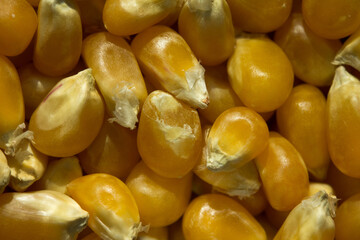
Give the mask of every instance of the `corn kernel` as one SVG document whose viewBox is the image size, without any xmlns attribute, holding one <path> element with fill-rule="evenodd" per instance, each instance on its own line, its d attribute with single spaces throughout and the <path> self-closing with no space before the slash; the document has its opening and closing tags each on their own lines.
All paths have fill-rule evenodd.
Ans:
<svg viewBox="0 0 360 240">
<path fill-rule="evenodd" d="M 153 228 L 155 227 L 150 227 L 149 231 L 147 233 L 143 232 L 139 233 L 138 238 L 138 240 L 168 240 L 168 228 L 166 227 L 161 227 Z"/>
<path fill-rule="evenodd" d="M 335 57 L 333 62 L 332 63 L 336 65 L 347 65 L 351 66 L 359 71 L 360 71 L 360 30 L 358 30 L 352 34 L 345 42 L 342 47 L 338 52 Z"/>
<path fill-rule="evenodd" d="M 5 188 L 9 183 L 10 181 L 10 177 L 11 171 L 8 165 L 6 156 L 4 154 L 0 149 L 0 194 L 4 192 Z"/>
</svg>

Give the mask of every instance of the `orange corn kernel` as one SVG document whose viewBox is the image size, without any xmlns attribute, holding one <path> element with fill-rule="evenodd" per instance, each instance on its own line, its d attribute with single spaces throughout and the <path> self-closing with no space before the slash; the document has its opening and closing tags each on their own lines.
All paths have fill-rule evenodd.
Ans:
<svg viewBox="0 0 360 240">
<path fill-rule="evenodd" d="M 271 40 L 264 37 L 255 37 L 251 38 L 241 38 L 237 39 L 236 44 L 235 51 L 229 60 L 227 65 L 230 83 L 232 87 L 244 105 L 253 109 L 258 112 L 267 112 L 275 110 L 283 104 L 289 95 L 293 85 L 294 75 L 290 61 L 280 47 Z"/>
<path fill-rule="evenodd" d="M 150 28 L 137 35 L 132 42 L 131 46 L 143 72 L 157 89 L 164 89 L 193 107 L 203 109 L 207 107 L 209 100 L 204 78 L 204 70 L 192 52 L 185 40 L 176 32 L 169 27 L 158 25 Z"/>
<path fill-rule="evenodd" d="M 315 179 L 320 180 L 324 180 L 326 177 L 327 170 L 330 160 L 327 147 L 326 130 L 326 99 L 322 92 L 317 88 L 311 85 L 305 84 L 294 87 L 289 97 L 286 101 L 277 111 L 277 122 L 280 133 L 291 142 L 301 155 L 306 165 L 308 170 Z"/>
<path fill-rule="evenodd" d="M 213 123 L 220 114 L 229 108 L 239 106 L 243 106 L 243 105 L 238 97 L 231 87 L 228 81 L 228 77 L 226 68 L 226 64 L 214 67 L 207 67 L 205 71 L 205 80 L 208 93 L 211 100 L 207 108 L 205 109 L 198 109 L 199 114 L 207 120 L 212 123 Z"/>
<path fill-rule="evenodd" d="M 265 214 L 267 219 L 271 224 L 273 226 L 278 229 L 281 227 L 288 215 L 289 215 L 290 211 L 280 211 L 276 210 L 269 205 L 268 206 L 265 210 Z"/>
<path fill-rule="evenodd" d="M 25 0 L 1 0 L 0 23 L 0 54 L 8 56 L 15 56 L 21 54 L 27 47 L 30 43 L 34 35 L 37 28 L 37 16 L 35 11 L 31 5 Z"/>
<path fill-rule="evenodd" d="M 137 148 L 137 132 L 120 126 L 114 123 L 111 123 L 105 120 L 99 133 L 89 147 L 79 154 L 80 163 L 84 171 L 89 174 L 94 173 L 107 173 L 117 177 L 124 181 L 132 169 L 136 165 L 140 158 Z"/>
<path fill-rule="evenodd" d="M 139 124 L 137 139 L 138 148 L 140 155 L 149 168 L 161 176 L 172 178 L 178 178 L 183 176 L 190 172 L 195 165 L 201 151 L 201 127 L 199 117 L 197 111 L 191 108 L 185 104 L 179 101 L 171 95 L 162 91 L 157 90 L 151 93 L 146 100 L 143 106 Z"/>
<path fill-rule="evenodd" d="M 0 83 L 0 104 L 1 102 L 0 111 L 0 147 L 4 148 L 10 133 L 15 130 L 18 125 L 24 122 L 25 116 L 23 97 L 21 86 L 18 73 L 13 64 L 4 56 L 0 56 L 0 74 L 1 78 Z"/>
<path fill-rule="evenodd" d="M 335 223 L 335 236 L 336 240 L 348 240 L 359 239 L 360 237 L 360 195 L 359 193 L 352 196 L 342 203 L 339 207 L 336 212 Z"/>
<path fill-rule="evenodd" d="M 254 0 L 250 1 L 236 0 L 228 0 L 233 19 L 234 25 L 238 27 L 243 31 L 259 33 L 264 33 L 274 31 L 284 23 L 288 17 L 291 11 L 292 5 L 292 0 Z"/>
<path fill-rule="evenodd" d="M 225 111 L 217 118 L 212 127 L 206 140 L 206 166 L 213 170 L 229 170 L 236 166 L 239 167 L 250 161 L 260 154 L 264 150 L 268 143 L 269 132 L 266 123 L 262 117 L 254 111 L 245 107 L 234 107 Z"/>
<path fill-rule="evenodd" d="M 351 177 L 360 178 L 360 163 L 358 159 L 360 156 L 360 148 L 358 147 L 360 143 L 360 89 L 360 81 L 346 71 L 344 67 L 341 66 L 337 68 L 333 83 L 329 91 L 327 101 L 327 137 L 328 147 L 331 159 L 335 166 L 343 173 Z"/>
<path fill-rule="evenodd" d="M 153 0 L 149 1 L 135 0 L 107 0 L 104 7 L 103 14 L 103 20 L 106 28 L 110 33 L 121 36 L 132 35 L 140 32 L 154 25 L 162 20 L 174 10 L 177 6 L 177 0 Z"/>
<path fill-rule="evenodd" d="M 341 48 L 341 44 L 340 40 L 330 40 L 320 37 L 311 31 L 304 21 L 301 13 L 293 13 L 282 27 L 277 30 L 274 37 L 274 41 L 283 49 L 292 64 L 295 75 L 300 79 L 308 83 L 318 86 L 330 86 L 335 72 L 335 66 L 331 64 L 337 52 Z"/>
<path fill-rule="evenodd" d="M 266 196 L 271 206 L 277 210 L 282 211 L 286 211 L 290 210 L 300 203 L 303 198 L 307 196 L 309 189 L 309 182 L 307 170 L 304 162 L 300 154 L 290 142 L 279 134 L 275 132 L 270 132 L 269 145 L 255 160 L 263 185 Z"/>
<path fill-rule="evenodd" d="M 38 240 L 48 239 L 57 240 L 75 240 L 78 233 L 82 231 L 86 226 L 89 216 L 89 214 L 80 207 L 73 199 L 62 193 L 48 190 L 23 193 L 5 193 L 0 195 L 0 239 L 13 240 L 25 239 Z"/>
<path fill-rule="evenodd" d="M 128 43 L 121 37 L 115 36 L 106 32 L 91 34 L 84 41 L 82 55 L 88 67 L 92 68 L 94 76 L 107 106 L 107 111 L 111 117 L 109 120 L 114 121 L 123 126 L 134 129 L 138 120 L 137 116 L 147 96 L 147 91 L 140 69 L 133 53 Z"/>
<path fill-rule="evenodd" d="M 45 172 L 43 176 L 31 186 L 30 190 L 51 190 L 63 193 L 66 193 L 66 188 L 67 184 L 73 180 L 82 176 L 82 170 L 78 158 L 74 156 L 75 157 L 69 157 L 56 160 L 51 160 L 48 164 Z"/>
<path fill-rule="evenodd" d="M 200 60 L 203 65 L 208 65 L 213 66 L 221 63 L 228 59 L 234 50 L 235 38 L 233 26 L 229 6 L 225 0 L 188 0 L 183 7 L 178 20 L 178 24 L 179 32 L 189 45 L 193 51 L 196 57 Z"/>
<path fill-rule="evenodd" d="M 319 192 L 319 191 L 323 191 L 327 193 L 329 195 L 334 195 L 334 190 L 332 186 L 326 183 L 318 182 L 310 182 L 309 186 L 309 190 L 308 195 L 309 197 Z"/>
<path fill-rule="evenodd" d="M 251 196 L 243 198 L 239 198 L 239 202 L 254 216 L 258 216 L 260 214 L 265 210 L 268 205 L 268 202 L 265 195 L 262 186 L 256 193 Z"/>
<path fill-rule="evenodd" d="M 356 0 L 319 0 L 315 1 L 311 0 L 302 0 L 302 12 L 306 23 L 312 31 L 318 35 L 325 38 L 332 39 L 339 39 L 347 36 L 354 32 L 360 25 L 360 1 Z"/>
<path fill-rule="evenodd" d="M 0 149 L 0 194 L 4 192 L 5 188 L 9 183 L 10 181 L 10 177 L 11 171 L 8 165 L 6 156 L 4 154 Z"/>
<path fill-rule="evenodd" d="M 64 79 L 57 83 L 34 112 L 30 120 L 29 129 L 34 135 L 34 146 L 41 152 L 49 156 L 62 157 L 72 156 L 82 151 L 89 146 L 99 132 L 104 116 L 104 106 L 101 97 L 95 87 L 95 80 L 91 73 L 91 69 L 87 69 L 73 76 Z"/>
<path fill-rule="evenodd" d="M 33 59 L 35 67 L 41 72 L 50 76 L 59 76 L 67 73 L 74 69 L 79 60 L 81 54 L 82 34 L 82 28 L 79 10 L 78 6 L 75 0 L 41 0 L 38 9 L 38 26 Z"/>
<path fill-rule="evenodd" d="M 91 174 L 75 179 L 67 185 L 67 194 L 73 198 L 84 209 L 89 212 L 90 215 L 88 225 L 93 231 L 103 239 L 126 240 L 130 240 L 135 238 L 141 229 L 140 217 L 137 205 L 130 191 L 122 181 L 115 177 L 108 174 Z"/>
<path fill-rule="evenodd" d="M 149 231 L 145 233 L 146 232 L 143 232 L 139 233 L 137 240 L 168 240 L 168 228 L 166 227 L 150 227 Z"/>
<path fill-rule="evenodd" d="M 145 224 L 149 224 L 154 227 L 161 227 L 169 225 L 177 221 L 183 214 L 190 200 L 192 180 L 192 174 L 190 173 L 181 178 L 175 178 L 171 179 L 159 176 L 149 168 L 148 168 L 144 162 L 140 162 L 131 172 L 126 181 L 127 185 L 135 199 L 139 210 L 141 221 Z"/>
<path fill-rule="evenodd" d="M 229 197 L 217 194 L 206 194 L 196 198 L 191 202 L 186 211 L 183 218 L 183 230 L 186 240 L 212 239 L 223 240 L 233 239 L 252 240 L 265 240 L 266 236 L 265 231 L 252 215 L 242 206 L 237 202 Z"/>
</svg>

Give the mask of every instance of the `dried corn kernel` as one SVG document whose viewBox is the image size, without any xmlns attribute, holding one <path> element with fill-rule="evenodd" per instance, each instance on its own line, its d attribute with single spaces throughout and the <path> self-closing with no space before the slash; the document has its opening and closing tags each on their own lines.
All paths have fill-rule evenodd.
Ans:
<svg viewBox="0 0 360 240">
<path fill-rule="evenodd" d="M 137 148 L 137 143 L 136 132 L 107 121 L 104 121 L 103 125 L 98 135 L 88 148 L 79 154 L 80 163 L 84 171 L 89 174 L 94 173 L 107 173 L 117 177 L 123 180 L 125 180 L 132 168 L 136 165 L 140 158 Z"/>
<path fill-rule="evenodd" d="M 38 20 L 39 20 L 33 60 L 34 62 L 34 66 L 41 72 L 50 76 L 60 76 L 71 71 L 76 65 L 79 60 L 81 54 L 82 34 L 82 29 L 80 15 L 78 6 L 75 0 L 41 0 L 38 9 Z"/>
<path fill-rule="evenodd" d="M 351 177 L 360 178 L 360 163 L 358 159 L 360 156 L 360 148 L 358 148 L 360 141 L 360 112 L 359 108 L 360 98 L 360 81 L 346 71 L 344 67 L 341 66 L 337 68 L 333 83 L 329 91 L 327 101 L 327 134 L 328 146 L 331 159 L 335 166 L 343 173 Z"/>
<path fill-rule="evenodd" d="M 189 46 L 181 36 L 169 27 L 158 25 L 150 28 L 137 35 L 132 42 L 131 46 L 142 70 L 142 71 L 156 88 L 166 90 L 178 98 L 184 101 L 191 106 L 197 108 L 206 108 L 209 102 L 208 95 L 204 79 L 204 70 L 192 52 Z"/>
<path fill-rule="evenodd" d="M 227 71 L 225 65 L 221 65 L 214 67 L 207 67 L 205 71 L 205 80 L 208 93 L 211 101 L 206 109 L 198 109 L 200 115 L 210 122 L 213 123 L 220 114 L 229 108 L 239 106 L 243 106 L 240 100 L 236 94 L 232 89 L 228 81 Z"/>
<path fill-rule="evenodd" d="M 234 25 L 238 27 L 244 31 L 260 33 L 264 33 L 273 31 L 279 27 L 285 22 L 289 15 L 291 11 L 292 4 L 292 0 L 254 0 L 250 1 L 236 0 L 228 0 L 233 19 Z"/>
<path fill-rule="evenodd" d="M 257 216 L 260 214 L 265 210 L 268 205 L 268 202 L 265 195 L 262 186 L 256 193 L 251 196 L 243 198 L 239 198 L 239 201 L 243 207 L 244 206 L 253 216 Z"/>
<path fill-rule="evenodd" d="M 336 240 L 351 240 L 360 238 L 360 229 L 359 225 L 360 219 L 360 195 L 359 193 L 352 196 L 342 203 L 339 207 L 336 212 L 335 224 L 336 228 L 335 235 Z"/>
<path fill-rule="evenodd" d="M 0 23 L 0 54 L 8 56 L 13 56 L 18 55 L 23 52 L 30 43 L 32 38 L 35 33 L 37 26 L 37 17 L 36 13 L 31 5 L 25 0 L 1 0 Z"/>
<path fill-rule="evenodd" d="M 339 39 L 347 36 L 354 32 L 360 25 L 360 1 L 356 0 L 319 0 L 315 1 L 311 0 L 302 0 L 302 12 L 306 23 L 312 31 L 318 35 L 325 38 L 332 39 Z"/>
<path fill-rule="evenodd" d="M 351 66 L 359 71 L 360 71 L 360 29 L 359 29 L 348 38 L 345 42 L 342 47 L 338 52 L 332 63 L 336 65 L 347 65 Z"/>
<path fill-rule="evenodd" d="M 235 166 L 239 167 L 250 161 L 260 154 L 264 150 L 268 143 L 269 132 L 266 123 L 262 117 L 254 111 L 245 107 L 235 107 L 224 111 L 216 120 L 211 128 L 211 129 L 206 140 L 206 166 L 212 170 L 227 170 L 231 169 Z"/>
<path fill-rule="evenodd" d="M 30 190 L 51 190 L 63 193 L 66 193 L 66 188 L 67 184 L 73 180 L 82 176 L 82 170 L 80 166 L 78 158 L 74 156 L 74 157 L 63 158 L 58 160 L 52 160 L 49 162 L 45 172 L 43 176 L 31 186 Z"/>
<path fill-rule="evenodd" d="M 336 199 L 334 196 L 329 196 L 325 191 L 321 191 L 316 194 L 304 200 L 291 211 L 284 223 L 273 240 L 287 240 L 291 239 L 296 240 L 306 239 L 327 240 L 333 240 L 335 236 L 335 225 L 333 217 L 335 217 Z"/>
<path fill-rule="evenodd" d="M 183 218 L 183 229 L 186 240 L 212 239 L 223 240 L 233 239 L 252 240 L 266 240 L 266 235 L 264 230 L 261 226 L 250 213 L 236 201 L 226 196 L 217 194 L 206 194 L 196 198 L 191 202 L 186 211 Z"/>
<path fill-rule="evenodd" d="M 138 147 L 140 155 L 149 168 L 161 176 L 172 178 L 178 178 L 187 174 L 195 165 L 201 150 L 201 129 L 199 117 L 197 111 L 191 108 L 185 104 L 179 101 L 171 95 L 162 91 L 158 90 L 151 93 L 145 101 L 140 119 L 137 139 Z"/>
<path fill-rule="evenodd" d="M 64 194 L 58 192 L 47 190 L 42 191 L 23 193 L 5 193 L 0 195 L 0 238 L 10 240 L 28 239 L 37 240 L 49 239 L 56 240 L 75 240 L 79 232 L 85 228 L 90 215 L 85 211 L 72 199 Z"/>
<path fill-rule="evenodd" d="M 178 20 L 179 15 L 184 4 L 186 0 L 175 0 L 177 3 L 175 7 L 173 8 L 172 9 L 165 18 L 158 23 L 160 25 L 164 25 L 171 26 L 175 24 Z"/>
<path fill-rule="evenodd" d="M 273 40 L 283 49 L 292 64 L 295 75 L 300 79 L 308 83 L 318 86 L 330 86 L 335 72 L 335 67 L 331 63 L 341 46 L 340 40 L 330 40 L 319 37 L 308 28 L 304 21 L 301 13 L 293 13 L 289 18 L 284 25 L 277 29 Z"/>
<path fill-rule="evenodd" d="M 9 183 L 10 181 L 10 177 L 11 171 L 8 165 L 6 156 L 4 154 L 0 149 L 0 194 L 3 193 L 3 192 L 5 188 Z"/>
<path fill-rule="evenodd" d="M 317 182 L 310 182 L 309 187 L 308 197 L 314 195 L 320 191 L 325 191 L 329 196 L 334 195 L 334 190 L 331 185 L 325 183 Z"/>
<path fill-rule="evenodd" d="M 106 32 L 91 34 L 84 41 L 82 55 L 87 65 L 93 69 L 93 74 L 95 78 L 107 106 L 107 111 L 111 117 L 109 120 L 114 121 L 123 126 L 134 129 L 138 120 L 137 116 L 147 96 L 147 92 L 145 84 L 135 57 L 128 43 L 121 37 L 115 36 Z"/>
<path fill-rule="evenodd" d="M 153 0 L 149 1 L 137 0 L 107 0 L 104 7 L 103 14 L 103 20 L 106 28 L 110 33 L 121 36 L 136 34 L 161 21 L 177 7 L 177 0 Z"/>
<path fill-rule="evenodd" d="M 203 65 L 210 65 L 212 66 L 217 65 L 225 61 L 231 55 L 234 50 L 235 40 L 234 30 L 233 28 L 229 6 L 225 0 L 188 0 L 183 7 L 178 20 L 178 24 L 179 32 L 189 45 L 196 57 L 200 60 Z"/>
<path fill-rule="evenodd" d="M 82 208 L 89 212 L 90 215 L 88 224 L 93 231 L 103 239 L 126 240 L 131 240 L 135 238 L 140 230 L 142 229 L 138 210 L 136 203 L 131 193 L 124 183 L 119 179 L 108 174 L 91 174 L 75 179 L 67 185 L 67 194 L 77 201 Z"/>
<path fill-rule="evenodd" d="M 82 151 L 92 143 L 100 129 L 104 115 L 104 106 L 101 98 L 95 87 L 95 80 L 91 73 L 91 69 L 87 69 L 73 76 L 64 79 L 57 83 L 34 112 L 30 120 L 29 129 L 34 135 L 34 146 L 41 152 L 49 156 L 62 157 L 72 156 Z"/>
<path fill-rule="evenodd" d="M 275 110 L 283 104 L 289 95 L 292 89 L 294 76 L 291 64 L 289 60 L 281 48 L 272 41 L 264 37 L 253 37 L 249 38 L 237 38 L 235 51 L 228 61 L 227 66 L 230 83 L 232 87 L 244 105 L 253 109 L 258 112 L 267 112 Z"/>
<path fill-rule="evenodd" d="M 150 227 L 149 231 L 147 233 L 143 232 L 139 233 L 138 238 L 137 240 L 168 240 L 168 228 L 166 227 L 160 227 L 154 228 L 156 227 Z"/>
<path fill-rule="evenodd" d="M 320 90 L 312 85 L 304 84 L 295 87 L 286 101 L 277 111 L 277 122 L 280 133 L 291 142 L 301 155 L 306 165 L 308 170 L 315 179 L 321 180 L 325 179 L 330 160 L 327 147 L 326 132 L 326 99 Z"/>
<path fill-rule="evenodd" d="M 286 211 L 290 210 L 300 203 L 303 198 L 308 195 L 309 187 L 309 182 L 307 170 L 304 162 L 300 154 L 291 143 L 279 134 L 275 132 L 270 132 L 269 145 L 255 160 L 261 179 L 263 183 L 264 191 L 271 206 L 277 210 L 282 211 Z"/>
<path fill-rule="evenodd" d="M 155 227 L 163 227 L 172 224 L 180 218 L 184 212 L 190 199 L 191 192 L 192 174 L 190 173 L 181 178 L 171 179 L 159 176 L 146 166 L 144 162 L 140 162 L 131 172 L 126 181 L 126 183 L 131 192 L 134 197 L 138 207 L 142 223 Z"/>
<path fill-rule="evenodd" d="M 1 78 L 0 83 L 0 101 L 1 105 L 0 110 L 0 147 L 5 149 L 5 145 L 9 138 L 11 134 L 18 126 L 24 122 L 25 115 L 23 97 L 19 77 L 17 71 L 12 63 L 4 56 L 0 56 L 0 74 Z"/>
</svg>

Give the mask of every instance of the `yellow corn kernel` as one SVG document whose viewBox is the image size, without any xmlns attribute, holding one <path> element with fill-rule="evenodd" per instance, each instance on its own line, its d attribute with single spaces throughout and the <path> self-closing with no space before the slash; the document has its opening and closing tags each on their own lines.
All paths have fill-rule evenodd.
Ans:
<svg viewBox="0 0 360 240">
<path fill-rule="evenodd" d="M 128 43 L 121 37 L 115 36 L 106 32 L 91 34 L 84 41 L 82 55 L 86 63 L 93 71 L 94 76 L 107 106 L 107 111 L 111 117 L 109 120 L 114 121 L 123 126 L 134 129 L 138 120 L 137 116 L 147 96 L 147 92 L 145 84 L 135 57 Z"/>
<path fill-rule="evenodd" d="M 168 240 L 168 228 L 166 227 L 150 227 L 149 231 L 145 233 L 146 232 L 143 232 L 139 233 L 138 238 L 137 240 Z"/>
<path fill-rule="evenodd" d="M 238 200 L 242 206 L 244 206 L 253 216 L 257 216 L 263 212 L 266 208 L 268 206 L 268 202 L 265 195 L 262 186 L 256 193 L 248 197 L 243 198 L 239 198 L 239 200 Z"/>
<path fill-rule="evenodd" d="M 310 0 L 302 0 L 302 12 L 306 23 L 313 32 L 322 37 L 330 39 L 338 39 L 343 38 L 353 33 L 360 25 L 360 11 L 358 11 L 360 8 L 360 1 L 356 0 L 320 0 L 316 1 Z"/>
<path fill-rule="evenodd" d="M 88 225 L 93 231 L 103 239 L 126 240 L 130 240 L 134 239 L 142 228 L 141 226 L 139 212 L 135 200 L 127 187 L 122 181 L 115 177 L 108 174 L 91 174 L 75 179 L 67 185 L 67 194 L 77 201 L 82 208 L 89 212 L 90 215 Z"/>
<path fill-rule="evenodd" d="M 138 207 L 142 223 L 155 227 L 161 227 L 169 225 L 177 221 L 183 214 L 189 202 L 191 193 L 192 176 L 191 172 L 181 178 L 175 178 L 171 179 L 159 176 L 144 164 L 144 162 L 140 162 L 131 172 L 126 181 L 127 185 L 135 199 Z"/>
<path fill-rule="evenodd" d="M 185 238 L 182 229 L 182 219 L 179 220 L 173 224 L 169 226 L 169 240 L 185 240 Z"/>
<path fill-rule="evenodd" d="M 5 193 L 0 195 L 0 238 L 8 240 L 30 239 L 35 240 L 51 239 L 54 240 L 75 240 L 78 233 L 85 228 L 90 215 L 85 211 L 72 199 L 64 194 L 58 192 L 47 190 L 42 191 L 21 193 Z"/>
<path fill-rule="evenodd" d="M 160 25 L 165 25 L 170 26 L 174 25 L 178 20 L 179 15 L 186 0 L 173 0 L 177 2 L 176 7 L 172 8 L 172 9 L 164 19 L 163 18 L 160 22 L 156 23 Z"/>
<path fill-rule="evenodd" d="M 9 186 L 16 191 L 24 191 L 43 176 L 48 163 L 48 157 L 35 149 L 32 145 L 29 139 L 24 138 L 17 144 L 15 152 L 11 155 L 8 156 L 8 164 L 11 170 L 11 176 Z"/>
<path fill-rule="evenodd" d="M 99 133 L 91 145 L 78 155 L 80 160 L 80 163 L 84 171 L 89 174 L 94 173 L 107 173 L 123 180 L 128 176 L 132 168 L 136 165 L 140 158 L 137 148 L 137 132 L 128 129 L 107 121 L 104 121 L 103 125 Z"/>
<path fill-rule="evenodd" d="M 213 123 L 220 114 L 226 110 L 233 107 L 239 106 L 243 106 L 240 100 L 236 94 L 232 89 L 228 81 L 227 71 L 225 65 L 221 65 L 214 67 L 207 67 L 205 71 L 205 80 L 208 93 L 211 100 L 207 108 L 205 109 L 198 109 L 200 115 L 210 122 Z"/>
<path fill-rule="evenodd" d="M 351 177 L 360 178 L 360 163 L 358 159 L 360 156 L 360 148 L 358 148 L 360 141 L 359 134 L 360 136 L 360 94 L 360 81 L 346 71 L 344 67 L 341 66 L 337 68 L 333 83 L 329 91 L 327 101 L 327 137 L 328 147 L 331 159 L 335 166 L 343 173 Z"/>
<path fill-rule="evenodd" d="M 104 115 L 104 106 L 101 97 L 95 87 L 95 80 L 91 73 L 91 69 L 87 69 L 73 76 L 64 79 L 57 83 L 34 112 L 30 120 L 29 129 L 34 135 L 34 146 L 41 152 L 49 156 L 62 157 L 72 156 L 82 151 L 90 145 L 100 130 Z"/>
<path fill-rule="evenodd" d="M 345 42 L 342 47 L 338 52 L 335 57 L 333 62 L 332 63 L 336 65 L 347 65 L 351 66 L 359 71 L 360 71 L 360 29 L 359 29 L 350 36 Z"/>
<path fill-rule="evenodd" d="M 292 64 L 294 72 L 297 77 L 305 82 L 318 86 L 330 86 L 335 72 L 335 66 L 331 64 L 337 52 L 341 48 L 341 44 L 340 40 L 329 40 L 318 36 L 309 29 L 304 21 L 301 13 L 293 13 L 286 22 L 286 23 L 276 30 L 274 40 L 284 51 Z"/>
<path fill-rule="evenodd" d="M 149 1 L 137 0 L 107 0 L 104 7 L 103 14 L 103 21 L 107 30 L 111 33 L 116 35 L 123 36 L 132 35 L 140 32 L 148 28 L 164 19 L 165 17 L 177 7 L 177 0 L 153 0 Z"/>
<path fill-rule="evenodd" d="M 351 240 L 360 238 L 360 230 L 359 226 L 360 218 L 360 194 L 358 193 L 349 198 L 340 205 L 336 212 L 335 224 L 336 228 L 335 235 L 336 240 Z"/>
<path fill-rule="evenodd" d="M 320 191 L 324 191 L 329 195 L 334 195 L 334 190 L 331 185 L 325 183 L 317 182 L 310 182 L 309 186 L 309 190 L 308 195 L 309 197 L 319 192 Z"/>
<path fill-rule="evenodd" d="M 212 185 L 214 189 L 220 192 L 227 194 L 231 196 L 237 196 L 241 198 L 249 197 L 257 192 L 260 188 L 261 184 L 257 170 L 255 164 L 251 161 L 240 167 L 232 167 L 231 169 L 224 171 L 220 170 L 216 171 L 213 171 L 207 168 L 206 164 L 207 156 L 207 147 L 206 143 L 211 126 L 206 124 L 203 128 L 203 145 L 202 154 L 197 164 L 193 170 L 195 174 L 207 183 Z"/>
<path fill-rule="evenodd" d="M 62 77 L 49 77 L 41 73 L 34 67 L 32 63 L 19 67 L 19 74 L 23 95 L 25 106 L 25 116 L 29 120 L 36 107 L 40 104 L 42 100 L 50 91 L 56 84 L 56 83 L 62 79 Z"/>
<path fill-rule="evenodd" d="M 237 38 L 235 51 L 229 60 L 227 65 L 230 83 L 232 87 L 244 105 L 253 109 L 258 112 L 267 112 L 275 110 L 282 105 L 290 94 L 293 84 L 294 76 L 291 64 L 288 58 L 279 46 L 269 39 L 264 37 L 253 37 L 249 38 Z"/>
<path fill-rule="evenodd" d="M 311 85 L 305 84 L 294 87 L 289 97 L 283 105 L 277 110 L 276 117 L 279 130 L 280 133 L 291 142 L 301 155 L 306 165 L 308 170 L 315 179 L 320 180 L 325 180 L 328 167 L 330 160 L 327 147 L 326 130 L 326 100 L 322 92 L 317 88 Z"/>
<path fill-rule="evenodd" d="M 32 38 L 35 33 L 37 26 L 37 17 L 36 13 L 31 5 L 25 0 L 1 0 L 0 23 L 0 54 L 8 56 L 14 56 L 18 55 L 24 51 L 30 43 Z"/>
<path fill-rule="evenodd" d="M 63 193 L 66 193 L 66 188 L 67 184 L 73 180 L 82 176 L 82 170 L 78 158 L 74 156 L 74 157 L 63 158 L 58 160 L 52 160 L 49 162 L 45 172 L 43 176 L 31 186 L 30 190 L 51 190 Z"/>
<path fill-rule="evenodd" d="M 212 170 L 229 170 L 235 167 L 239 167 L 250 161 L 260 154 L 264 150 L 268 143 L 269 132 L 266 123 L 262 117 L 254 111 L 245 107 L 234 107 L 223 112 L 216 120 L 211 128 L 211 129 L 206 140 L 206 166 Z"/>
<path fill-rule="evenodd" d="M 225 0 L 188 0 L 183 7 L 178 20 L 178 26 L 179 32 L 189 45 L 193 51 L 196 57 L 200 60 L 203 65 L 208 65 L 213 66 L 221 63 L 228 59 L 234 50 L 235 42 L 235 38 L 229 6 Z"/>
<path fill-rule="evenodd" d="M 320 240 L 333 240 L 335 236 L 335 225 L 333 217 L 335 217 L 336 197 L 329 195 L 324 191 L 320 191 L 314 195 L 304 200 L 293 209 L 276 235 L 274 240 L 290 240 L 288 239 L 297 240 L 305 239 Z"/>
<path fill-rule="evenodd" d="M 76 0 L 80 10 L 81 21 L 83 27 L 84 35 L 90 34 L 96 32 L 104 31 L 105 29 L 103 22 L 102 17 L 103 10 L 105 3 L 106 0 Z"/>
<path fill-rule="evenodd" d="M 223 240 L 233 239 L 252 240 L 266 240 L 266 235 L 264 230 L 252 215 L 242 206 L 237 202 L 229 197 L 217 194 L 207 194 L 198 197 L 192 200 L 185 213 L 183 219 L 183 230 L 186 240 L 212 239 Z"/>
<path fill-rule="evenodd" d="M 360 179 L 358 178 L 353 178 L 348 176 L 344 174 L 337 168 L 332 164 L 330 164 L 326 181 L 326 183 L 330 184 L 332 188 L 333 188 L 336 195 L 340 200 L 340 201 L 344 201 L 353 195 L 360 193 Z"/>
<path fill-rule="evenodd" d="M 300 154 L 290 142 L 279 134 L 275 132 L 270 132 L 269 145 L 255 160 L 261 179 L 263 183 L 264 191 L 271 206 L 275 209 L 281 211 L 286 211 L 290 210 L 300 203 L 303 198 L 307 196 L 309 189 L 309 182 L 307 170 L 304 162 Z"/>
<path fill-rule="evenodd" d="M 195 108 L 206 108 L 209 102 L 208 94 L 205 83 L 204 76 L 204 69 L 200 64 L 183 38 L 176 32 L 169 27 L 158 25 L 150 28 L 137 35 L 132 42 L 131 46 L 143 72 L 157 89 L 163 89 L 169 92 L 179 99 L 184 101 L 191 106 Z"/>
<path fill-rule="evenodd" d="M 10 177 L 11 171 L 8 165 L 6 156 L 4 154 L 0 149 L 0 194 L 4 192 L 5 188 L 9 183 L 10 181 Z"/>
<path fill-rule="evenodd" d="M 250 32 L 263 33 L 274 31 L 284 23 L 288 17 L 291 11 L 292 4 L 292 0 L 254 0 L 250 1 L 238 0 L 228 0 L 233 19 L 234 25 L 244 31 Z"/>
<path fill-rule="evenodd" d="M 25 119 L 25 115 L 23 97 L 21 86 L 17 70 L 11 62 L 4 56 L 0 56 L 0 74 L 1 78 L 0 85 L 0 101 L 1 105 L 0 110 L 0 147 L 5 149 L 5 145 L 9 138 L 11 134 L 17 127 L 19 125 L 23 123 Z"/>
<path fill-rule="evenodd" d="M 197 111 L 191 108 L 185 104 L 179 101 L 171 95 L 162 91 L 158 90 L 151 93 L 146 100 L 143 106 L 142 113 L 140 119 L 137 138 L 138 149 L 141 157 L 148 167 L 161 176 L 172 178 L 178 178 L 186 175 L 195 165 L 201 151 L 201 129 L 200 120 Z"/>
<path fill-rule="evenodd" d="M 51 76 L 59 76 L 69 72 L 74 68 L 79 60 L 81 54 L 82 34 L 82 29 L 79 9 L 75 0 L 41 0 L 38 9 L 38 20 L 39 20 L 33 60 L 34 61 L 34 65 L 41 73 Z"/>
</svg>

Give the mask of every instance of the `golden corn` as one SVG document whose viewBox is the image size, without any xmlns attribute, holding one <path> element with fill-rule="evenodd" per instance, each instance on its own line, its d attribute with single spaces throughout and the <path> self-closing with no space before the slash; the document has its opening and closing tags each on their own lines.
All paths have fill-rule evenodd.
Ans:
<svg viewBox="0 0 360 240">
<path fill-rule="evenodd" d="M 11 171 L 8 165 L 6 157 L 2 151 L 0 149 L 0 194 L 4 192 L 5 188 L 9 183 L 10 181 L 10 177 Z"/>
</svg>

